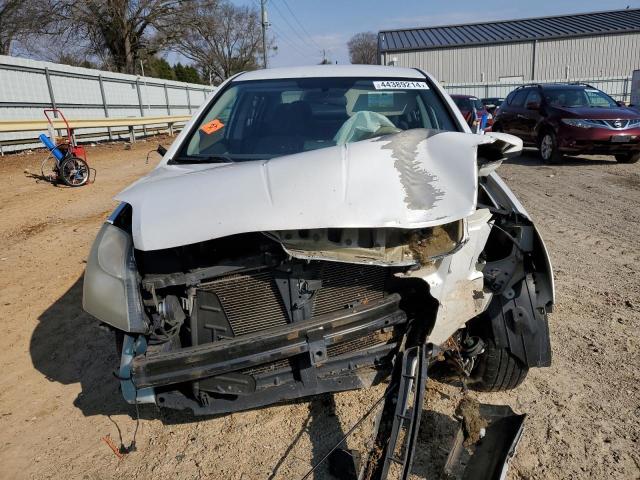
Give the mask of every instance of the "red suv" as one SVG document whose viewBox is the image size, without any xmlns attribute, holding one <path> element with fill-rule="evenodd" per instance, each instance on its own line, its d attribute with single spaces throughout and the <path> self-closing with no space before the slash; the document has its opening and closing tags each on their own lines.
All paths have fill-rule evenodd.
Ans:
<svg viewBox="0 0 640 480">
<path fill-rule="evenodd" d="M 563 153 L 580 154 L 601 154 L 614 155 L 617 161 L 623 163 L 636 163 L 640 158 L 640 112 L 626 107 L 598 89 L 586 84 L 533 84 L 519 87 L 510 93 L 502 104 L 494 121 L 493 131 L 500 131 L 518 136 L 523 139 L 524 143 L 537 146 L 544 162 L 549 163 L 560 158 Z"/>
</svg>

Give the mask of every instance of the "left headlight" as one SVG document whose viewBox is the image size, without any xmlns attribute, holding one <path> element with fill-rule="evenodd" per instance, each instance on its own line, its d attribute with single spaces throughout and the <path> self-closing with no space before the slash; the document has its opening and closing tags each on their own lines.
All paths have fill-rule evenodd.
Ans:
<svg viewBox="0 0 640 480">
<path fill-rule="evenodd" d="M 590 121 L 585 119 L 570 119 L 566 118 L 561 120 L 564 124 L 575 127 L 582 128 L 591 128 L 601 126 L 601 125 L 594 124 Z"/>
<path fill-rule="evenodd" d="M 137 270 L 135 262 L 133 244 L 131 237 L 127 232 L 109 223 L 105 223 L 100 230 L 91 249 L 84 275 L 83 292 L 83 309 L 101 321 L 126 332 L 132 332 L 143 333 L 147 331 L 137 279 Z"/>
</svg>

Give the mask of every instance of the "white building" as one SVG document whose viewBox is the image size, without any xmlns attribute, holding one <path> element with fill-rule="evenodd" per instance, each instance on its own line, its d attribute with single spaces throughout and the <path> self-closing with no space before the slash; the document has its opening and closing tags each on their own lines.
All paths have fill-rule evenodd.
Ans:
<svg viewBox="0 0 640 480">
<path fill-rule="evenodd" d="M 630 77 L 633 70 L 640 69 L 640 9 L 620 10 L 492 22 L 380 31 L 378 35 L 379 60 L 380 64 L 422 68 L 432 74 L 439 80 L 446 83 L 484 83 L 542 81 L 550 80 Z"/>
</svg>

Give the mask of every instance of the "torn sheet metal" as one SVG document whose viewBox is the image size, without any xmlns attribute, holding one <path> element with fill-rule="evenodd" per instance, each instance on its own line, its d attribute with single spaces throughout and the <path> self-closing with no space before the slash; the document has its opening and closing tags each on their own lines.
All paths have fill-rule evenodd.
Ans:
<svg viewBox="0 0 640 480">
<path fill-rule="evenodd" d="M 325 260 L 350 263 L 386 266 L 401 266 L 424 265 L 432 263 L 434 259 L 453 252 L 463 240 L 464 220 L 429 228 L 413 230 L 393 229 L 323 229 L 282 231 L 265 233 L 270 237 L 281 243 L 285 251 L 294 258 L 309 260 Z"/>
<path fill-rule="evenodd" d="M 487 209 L 480 209 L 467 219 L 467 238 L 463 246 L 453 254 L 445 257 L 434 265 L 427 265 L 420 269 L 409 272 L 410 276 L 422 278 L 430 285 L 430 294 L 440 303 L 434 327 L 428 337 L 428 342 L 441 346 L 455 331 L 463 327 L 469 320 L 485 310 L 492 297 L 491 292 L 485 289 L 483 274 L 478 263 L 478 258 L 486 243 L 491 229 L 489 222 L 492 215 Z"/>
<path fill-rule="evenodd" d="M 472 214 L 476 206 L 477 183 L 476 145 L 493 141 L 492 137 L 453 132 L 440 132 L 436 135 L 425 129 L 416 129 L 374 139 L 260 161 L 202 165 L 162 165 L 150 174 L 119 194 L 116 198 L 133 206 L 132 232 L 135 248 L 142 250 L 154 250 L 184 245 L 245 232 L 321 228 L 423 228 L 455 221 Z"/>
</svg>

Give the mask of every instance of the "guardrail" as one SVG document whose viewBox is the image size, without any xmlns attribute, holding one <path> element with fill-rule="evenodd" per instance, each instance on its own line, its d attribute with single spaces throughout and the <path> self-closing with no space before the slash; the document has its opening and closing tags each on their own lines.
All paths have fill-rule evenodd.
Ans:
<svg viewBox="0 0 640 480">
<path fill-rule="evenodd" d="M 114 132 L 110 128 L 127 127 L 131 143 L 135 142 L 135 127 L 142 127 L 143 135 L 147 135 L 147 127 L 155 125 L 167 125 L 168 132 L 173 136 L 175 124 L 183 124 L 190 120 L 191 115 L 175 115 L 173 116 L 138 117 L 114 118 L 80 119 L 68 119 L 69 125 L 78 137 L 94 137 L 104 135 L 113 141 L 113 135 L 123 133 L 122 131 Z M 47 132 L 49 125 L 47 121 L 43 120 L 22 120 L 0 121 L 0 133 L 15 132 L 28 132 L 32 131 Z M 38 139 L 34 137 L 33 139 L 24 139 L 0 141 L 0 155 L 4 155 L 2 145 L 9 145 L 37 143 Z M 94 133 L 82 135 L 76 134 L 77 129 L 105 128 L 109 129 L 106 134 Z M 52 120 L 53 128 L 60 131 L 67 128 L 62 120 Z M 154 128 L 153 132 L 158 133 L 162 129 Z"/>
</svg>

